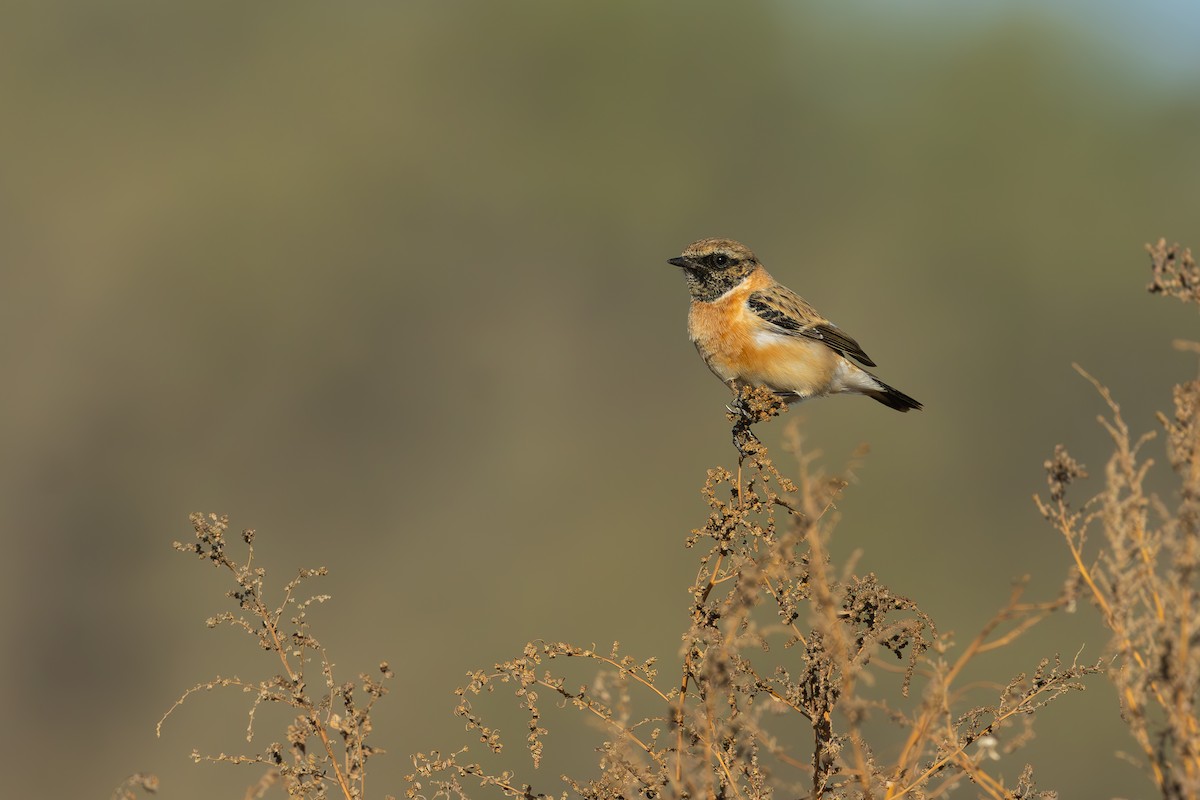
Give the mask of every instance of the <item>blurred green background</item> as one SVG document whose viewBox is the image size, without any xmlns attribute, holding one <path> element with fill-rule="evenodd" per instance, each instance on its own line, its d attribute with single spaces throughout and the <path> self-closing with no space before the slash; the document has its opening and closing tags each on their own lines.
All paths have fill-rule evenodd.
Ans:
<svg viewBox="0 0 1200 800">
<path fill-rule="evenodd" d="M 864 548 L 861 564 L 967 639 L 1005 599 L 1011 579 L 1032 572 L 1034 597 L 1049 597 L 1062 581 L 1068 557 L 1029 500 L 1044 484 L 1041 461 L 1062 441 L 1098 475 L 1106 454 L 1094 391 L 1069 368 L 1077 360 L 1113 388 L 1135 430 L 1145 430 L 1195 364 L 1168 342 L 1197 335 L 1194 310 L 1145 295 L 1145 242 L 1160 236 L 1200 245 L 1195 195 L 1200 172 L 1200 72 L 1196 10 L 1179 3 L 764 3 L 125 3 L 10 4 L 0 27 L 0 353 L 3 654 L 0 661 L 10 796 L 103 797 L 130 771 L 157 771 L 168 797 L 238 796 L 257 774 L 229 766 L 192 766 L 189 751 L 243 749 L 244 699 L 231 693 L 185 705 L 156 740 L 153 724 L 183 689 L 218 673 L 260 678 L 274 667 L 234 630 L 206 631 L 203 620 L 223 606 L 224 578 L 170 550 L 193 510 L 229 512 L 234 528 L 253 527 L 277 586 L 302 566 L 328 565 L 331 602 L 312 614 L 344 678 L 390 658 L 399 678 L 378 715 L 371 791 L 398 793 L 411 751 L 469 743 L 450 709 L 464 671 L 516 654 L 528 638 L 566 639 L 674 662 L 696 564 L 682 540 L 707 517 L 699 491 L 707 467 L 732 463 L 722 388 L 685 338 L 686 288 L 666 259 L 700 236 L 745 240 L 773 272 L 862 342 L 884 379 L 927 404 L 905 417 L 858 397 L 800 406 L 806 436 L 836 467 L 861 440 L 874 450 L 841 504 L 838 553 Z M 1111 754 L 1131 750 L 1109 684 L 1098 679 L 1042 714 L 1037 741 L 1003 770 L 1012 780 L 1030 760 L 1041 783 L 1070 797 L 1151 795 L 1149 782 Z M 1087 607 L 982 664 L 999 681 L 1055 652 L 1096 659 L 1106 639 Z M 588 749 L 552 732 L 538 790 L 558 792 L 557 772 L 595 761 Z M 762 432 L 776 444 L 783 422 Z"/>
</svg>

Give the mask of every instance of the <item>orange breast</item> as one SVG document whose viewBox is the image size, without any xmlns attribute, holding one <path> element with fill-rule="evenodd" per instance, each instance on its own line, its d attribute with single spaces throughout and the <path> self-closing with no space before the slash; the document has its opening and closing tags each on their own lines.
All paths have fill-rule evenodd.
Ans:
<svg viewBox="0 0 1200 800">
<path fill-rule="evenodd" d="M 734 381 L 767 386 L 778 391 L 794 391 L 805 395 L 822 394 L 829 390 L 838 359 L 837 354 L 819 342 L 803 338 L 772 333 L 770 327 L 747 307 L 746 300 L 756 288 L 747 281 L 718 300 L 710 303 L 693 302 L 689 316 L 689 335 L 710 369 L 725 383 Z"/>
</svg>

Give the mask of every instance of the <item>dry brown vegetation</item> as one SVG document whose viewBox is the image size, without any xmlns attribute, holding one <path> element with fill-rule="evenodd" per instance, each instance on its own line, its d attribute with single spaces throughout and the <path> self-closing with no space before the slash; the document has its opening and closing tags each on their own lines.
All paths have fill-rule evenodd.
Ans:
<svg viewBox="0 0 1200 800">
<path fill-rule="evenodd" d="M 683 621 L 683 647 L 665 644 L 670 661 L 560 642 L 529 642 L 516 657 L 469 673 L 455 710 L 485 748 L 478 758 L 466 749 L 415 754 L 407 797 L 463 799 L 478 793 L 515 797 L 654 798 L 937 798 L 965 792 L 994 799 L 1055 796 L 1035 788 L 1032 765 L 1013 775 L 999 769 L 1032 738 L 1034 721 L 1047 705 L 1094 673 L 1104 673 L 1117 685 L 1123 715 L 1148 772 L 1164 798 L 1200 797 L 1200 727 L 1195 706 L 1200 673 L 1197 571 L 1200 566 L 1200 380 L 1176 385 L 1174 415 L 1162 416 L 1168 461 L 1178 479 L 1177 498 L 1156 497 L 1144 487 L 1152 461 L 1143 454 L 1153 435 L 1133 436 L 1108 390 L 1094 382 L 1110 413 L 1100 421 L 1114 445 L 1099 492 L 1085 503 L 1071 504 L 1071 485 L 1087 474 L 1061 445 L 1046 463 L 1050 493 L 1036 505 L 1063 537 L 1069 559 L 1062 591 L 1055 597 L 1027 601 L 1021 582 L 971 639 L 960 643 L 941 633 L 914 600 L 895 593 L 876 577 L 830 558 L 829 543 L 838 523 L 837 503 L 856 465 L 829 474 L 791 426 L 788 446 L 797 477 L 785 477 L 749 428 L 782 410 L 770 393 L 746 390 L 729 413 L 740 465 L 710 470 L 703 491 L 711 513 L 685 542 L 699 557 Z M 280 659 L 280 672 L 258 682 L 218 677 L 183 694 L 233 686 L 252 695 L 248 739 L 262 704 L 282 704 L 295 714 L 283 743 L 246 755 L 195 755 L 195 759 L 262 765 L 266 771 L 246 796 L 261 796 L 277 784 L 291 796 L 364 798 L 372 706 L 385 692 L 383 681 L 362 675 L 358 684 L 335 682 L 328 658 L 309 629 L 304 610 L 325 596 L 298 599 L 298 589 L 322 570 L 301 571 L 272 606 L 264 597 L 265 573 L 253 565 L 253 531 L 244 532 L 245 561 L 230 557 L 224 517 L 192 515 L 196 541 L 175 547 L 229 571 L 237 610 L 208 620 L 240 627 Z M 577 711 L 604 730 L 594 773 L 533 782 L 495 764 L 507 740 L 488 719 L 486 697 L 509 690 L 528 718 L 523 740 L 534 769 L 543 763 L 548 710 Z M 965 667 L 1012 643 L 1049 614 L 1074 608 L 1078 599 L 1090 600 L 1113 635 L 1103 660 L 1087 664 L 1049 654 L 1020 673 L 988 683 L 962 680 Z M 1151 248 L 1152 291 L 1200 304 L 1200 279 L 1190 253 L 1160 242 Z M 569 684 L 560 666 L 569 660 L 594 666 L 587 685 Z M 139 774 L 117 790 L 124 798 L 153 779 Z"/>
<path fill-rule="evenodd" d="M 324 798 L 332 787 L 338 796 L 364 798 L 366 761 L 378 751 L 366 741 L 372 731 L 371 714 L 376 701 L 388 692 L 383 682 L 394 676 L 386 662 L 379 665 L 380 678 L 360 674 L 358 683 L 336 681 L 329 657 L 310 629 L 306 614 L 311 605 L 329 600 L 327 595 L 300 596 L 297 591 L 311 579 L 326 574 L 325 568 L 303 569 L 284 586 L 278 605 L 269 604 L 265 591 L 265 569 L 254 565 L 254 530 L 244 530 L 239 538 L 246 548 L 244 562 L 231 557 L 227 517 L 192 513 L 194 541 L 187 543 L 174 542 L 174 548 L 226 570 L 236 585 L 226 595 L 236 603 L 237 612 L 223 612 L 206 620 L 210 628 L 229 624 L 253 637 L 260 648 L 277 655 L 280 671 L 258 682 L 219 676 L 188 689 L 159 721 L 158 731 L 171 713 L 194 694 L 232 686 L 252 696 L 246 731 L 247 742 L 253 742 L 257 712 L 262 706 L 277 704 L 292 710 L 292 722 L 286 727 L 286 745 L 277 741 L 258 752 L 237 755 L 192 753 L 193 760 L 263 765 L 267 768 L 261 780 L 247 790 L 246 797 L 262 797 L 275 783 L 282 783 L 289 796 Z"/>
<path fill-rule="evenodd" d="M 1023 603 L 1021 586 L 965 647 L 955 648 L 913 601 L 891 591 L 872 574 L 855 575 L 852 564 L 833 564 L 826 547 L 839 519 L 835 505 L 853 469 L 826 475 L 792 429 L 790 448 L 798 466 L 796 480 L 783 476 L 747 426 L 780 411 L 771 393 L 749 391 L 730 415 L 736 443 L 746 455 L 739 470 L 711 469 L 703 492 L 712 511 L 705 525 L 692 533 L 688 545 L 701 550 L 680 663 L 666 672 L 656 662 L 560 643 L 529 643 L 518 657 L 471 674 L 457 711 L 493 753 L 502 750 L 502 739 L 473 706 L 477 697 L 507 684 L 530 715 L 527 743 L 535 765 L 542 755 L 542 704 L 565 702 L 602 721 L 608 732 L 597 775 L 586 781 L 564 776 L 569 789 L 584 798 L 659 797 L 765 798 L 778 794 L 803 797 L 937 797 L 970 780 L 988 797 L 1030 796 L 1033 774 L 1027 768 L 1010 787 L 993 768 L 992 754 L 1017 750 L 1028 740 L 1033 714 L 1101 666 L 1065 663 L 1050 657 L 1003 681 L 988 698 L 957 683 L 967 663 L 1014 640 L 1041 618 L 1073 601 L 1073 582 L 1057 599 Z M 513 796 L 547 796 L 506 772 L 496 774 L 460 753 L 417 755 L 409 797 L 465 797 L 478 782 Z M 595 661 L 602 677 L 590 687 L 569 687 L 546 664 L 565 657 Z M 870 724 L 875 719 L 900 727 L 902 735 Z"/>
<path fill-rule="evenodd" d="M 1036 499 L 1040 510 L 1062 535 L 1087 592 L 1111 633 L 1109 649 L 1115 659 L 1108 673 L 1121 699 L 1122 715 L 1145 760 L 1152 778 L 1163 798 L 1194 798 L 1200 796 L 1200 721 L 1196 704 L 1200 680 L 1200 574 L 1200 380 L 1185 381 L 1173 387 L 1174 414 L 1158 416 L 1166 435 L 1166 456 L 1178 482 L 1174 499 L 1157 496 L 1144 487 L 1154 461 L 1142 453 L 1155 434 L 1133 436 L 1109 390 L 1085 373 L 1108 406 L 1109 415 L 1098 419 L 1114 445 L 1100 491 L 1074 510 L 1068 500 L 1068 486 L 1087 474 L 1061 445 L 1046 464 L 1050 489 L 1049 500 Z M 1200 305 L 1200 274 L 1190 251 L 1161 241 L 1147 247 L 1153 264 L 1149 291 Z M 1177 348 L 1200 353 L 1199 343 L 1176 341 Z M 1099 542 L 1089 540 L 1098 531 Z"/>
</svg>

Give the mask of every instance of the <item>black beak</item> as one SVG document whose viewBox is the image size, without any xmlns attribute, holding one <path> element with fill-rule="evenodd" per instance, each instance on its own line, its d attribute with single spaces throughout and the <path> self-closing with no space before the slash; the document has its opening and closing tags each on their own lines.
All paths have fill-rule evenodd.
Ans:
<svg viewBox="0 0 1200 800">
<path fill-rule="evenodd" d="M 682 268 L 690 268 L 693 266 L 690 260 L 682 256 L 678 257 L 672 258 L 666 262 L 674 266 Z"/>
</svg>

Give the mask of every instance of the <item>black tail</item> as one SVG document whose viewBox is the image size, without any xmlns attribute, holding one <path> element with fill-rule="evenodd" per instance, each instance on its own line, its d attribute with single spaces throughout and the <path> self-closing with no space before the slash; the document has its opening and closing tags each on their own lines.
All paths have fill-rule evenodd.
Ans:
<svg viewBox="0 0 1200 800">
<path fill-rule="evenodd" d="M 863 393 L 891 408 L 901 412 L 906 412 L 914 409 L 919 410 L 923 408 L 922 404 L 913 398 L 888 385 L 872 375 L 878 385 L 878 390 L 868 390 Z"/>
</svg>

